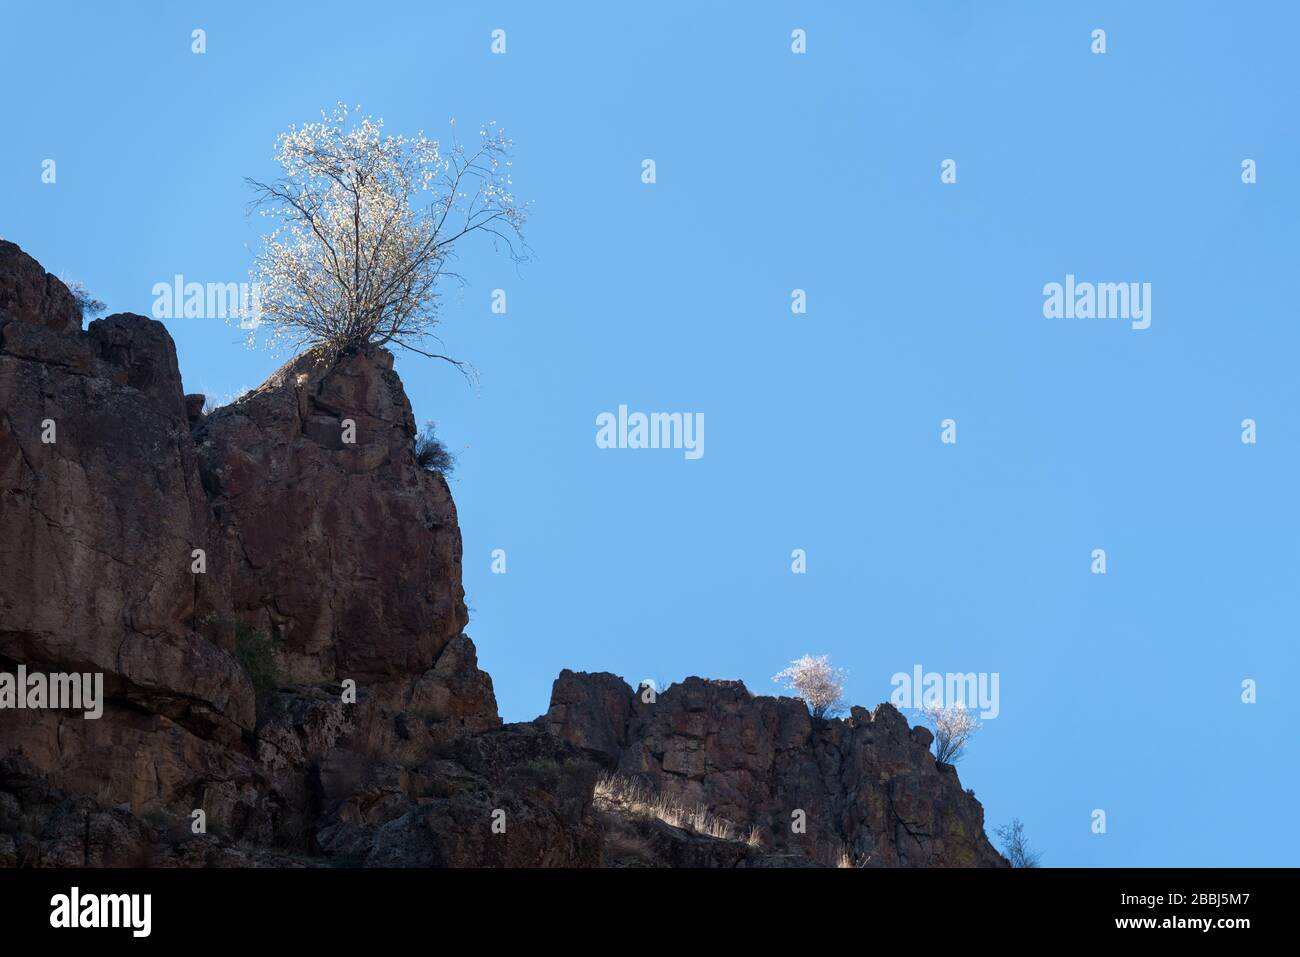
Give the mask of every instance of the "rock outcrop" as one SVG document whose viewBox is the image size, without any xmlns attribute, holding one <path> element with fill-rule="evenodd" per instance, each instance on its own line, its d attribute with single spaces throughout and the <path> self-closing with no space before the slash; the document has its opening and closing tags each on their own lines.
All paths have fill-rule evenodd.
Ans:
<svg viewBox="0 0 1300 957">
<path fill-rule="evenodd" d="M 1004 862 L 984 836 L 982 806 L 961 787 L 954 767 L 936 763 L 929 750 L 933 735 L 924 727 L 910 728 L 905 718 L 887 702 L 871 712 L 855 706 L 846 719 L 815 719 L 798 699 L 754 696 L 739 682 L 689 678 L 652 696 L 644 687 L 639 695 L 616 675 L 565 672 L 554 683 L 550 708 L 539 724 L 578 747 L 611 772 L 646 782 L 651 790 L 685 806 L 703 806 L 717 816 L 757 830 L 761 845 L 829 864 L 843 859 L 859 866 L 1001 866 Z"/>
<path fill-rule="evenodd" d="M 103 715 L 95 720 L 69 709 L 0 707 L 0 865 L 249 866 L 673 866 L 796 866 L 845 850 L 872 865 L 1001 865 L 983 835 L 980 807 L 928 753 L 926 737 L 886 705 L 837 722 L 814 722 L 797 700 L 752 697 L 738 683 L 688 680 L 647 705 L 613 675 L 561 675 L 548 714 L 533 723 L 502 725 L 489 676 L 478 668 L 461 585 L 461 542 L 456 511 L 445 479 L 415 461 L 415 419 L 387 351 L 361 349 L 327 364 L 299 356 L 234 404 L 205 413 L 203 396 L 184 393 L 172 340 L 162 323 L 127 313 L 83 325 L 75 297 L 14 244 L 0 241 L 0 670 L 103 675 Z M 752 826 L 744 841 L 700 833 L 595 797 L 602 768 Z M 807 812 L 807 834 L 792 837 L 788 819 L 795 808 Z"/>
<path fill-rule="evenodd" d="M 348 354 L 326 368 L 308 354 L 289 362 L 256 390 L 203 418 L 193 431 L 203 484 L 221 542 L 220 553 L 229 578 L 229 608 L 233 616 L 267 632 L 279 645 L 281 663 L 290 680 L 312 683 L 353 678 L 395 706 L 431 709 L 459 706 L 462 719 L 495 723 L 496 709 L 489 682 L 484 683 L 472 710 L 429 687 L 436 677 L 423 678 L 468 622 L 461 583 L 461 544 L 455 508 L 445 479 L 418 466 L 414 457 L 415 419 L 387 351 Z"/>
<path fill-rule="evenodd" d="M 254 726 L 254 689 L 234 653 L 233 637 L 204 638 L 192 627 L 201 578 L 191 573 L 191 552 L 208 544 L 208 509 L 180 394 L 180 378 L 170 337 L 160 323 L 140 317 L 114 315 L 81 332 L 79 313 L 63 285 L 9 242 L 0 247 L 0 393 L 0 659 L 36 670 L 102 673 L 107 701 L 101 720 L 82 720 L 54 710 L 0 712 L 0 751 L 26 755 L 55 786 L 140 808 L 177 799 L 189 783 L 228 768 L 231 751 Z"/>
<path fill-rule="evenodd" d="M 478 669 L 461 588 L 459 528 L 446 480 L 415 463 L 412 412 L 387 352 L 358 352 L 326 368 L 300 357 L 237 403 L 204 416 L 201 397 L 184 395 L 171 336 L 160 322 L 124 313 L 81 326 L 80 312 L 67 289 L 12 243 L 0 243 L 0 669 L 103 674 L 104 714 L 97 721 L 54 709 L 0 711 L 0 864 L 230 864 L 343 862 L 375 865 L 594 864 L 600 856 L 590 808 L 595 769 L 577 750 L 530 726 L 502 728 L 489 677 Z M 276 666 L 256 687 L 247 657 L 259 651 Z M 192 834 L 192 811 L 206 816 L 207 834 Z M 494 809 L 506 812 L 505 834 L 492 831 Z"/>
</svg>

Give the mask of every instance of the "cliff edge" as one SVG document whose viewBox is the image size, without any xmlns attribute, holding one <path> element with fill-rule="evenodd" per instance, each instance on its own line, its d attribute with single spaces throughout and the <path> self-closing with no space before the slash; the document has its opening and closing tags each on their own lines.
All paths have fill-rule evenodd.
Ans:
<svg viewBox="0 0 1300 957">
<path fill-rule="evenodd" d="M 102 675 L 102 714 L 0 701 L 0 858 L 4 866 L 803 866 L 847 861 L 858 866 L 1006 866 L 984 836 L 981 805 L 929 753 L 930 738 L 887 704 L 834 721 L 815 721 L 797 699 L 754 697 L 738 683 L 691 678 L 648 701 L 615 675 L 562 673 L 546 715 L 531 723 L 502 724 L 489 676 L 478 668 L 461 585 L 461 540 L 455 506 L 445 479 L 416 463 L 414 417 L 388 352 L 360 350 L 326 366 L 305 355 L 288 362 L 258 389 L 209 414 L 183 389 L 173 342 L 161 322 L 121 313 L 82 326 L 81 310 L 66 287 L 14 244 L 0 240 L 0 673 Z"/>
</svg>

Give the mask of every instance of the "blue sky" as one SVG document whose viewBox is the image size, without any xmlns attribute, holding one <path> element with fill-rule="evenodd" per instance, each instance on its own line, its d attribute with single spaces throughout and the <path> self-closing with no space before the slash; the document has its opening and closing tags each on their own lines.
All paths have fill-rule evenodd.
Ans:
<svg viewBox="0 0 1300 957">
<path fill-rule="evenodd" d="M 154 282 L 244 280 L 263 222 L 246 216 L 245 176 L 271 177 L 274 136 L 343 99 L 407 134 L 495 120 L 516 140 L 516 192 L 535 203 L 526 234 L 536 258 L 519 270 L 484 244 L 462 250 L 463 290 L 447 289 L 442 330 L 448 350 L 481 370 L 477 393 L 447 365 L 408 355 L 398 365 L 420 422 L 432 418 L 460 461 L 453 483 L 464 539 L 469 625 L 507 721 L 539 715 L 562 667 L 673 680 L 689 675 L 743 679 L 754 692 L 774 693 L 771 675 L 802 653 L 826 654 L 849 671 L 849 697 L 866 707 L 888 699 L 895 671 L 998 672 L 1001 713 L 977 735 L 959 771 L 995 826 L 1018 815 L 1048 865 L 1295 865 L 1300 854 L 1285 707 L 1296 683 L 1300 527 L 1294 264 L 1297 237 L 1296 10 L 1283 3 L 957 3 L 367 4 L 360 18 L 351 4 L 52 4 L 0 6 L 0 58 L 13 78 L 0 154 L 0 231 L 56 273 L 81 280 L 114 311 L 150 312 Z M 259 383 L 280 362 L 217 320 L 170 320 L 187 389 L 222 396 Z M 705 413 L 707 454 L 596 448 L 595 416 L 618 408 Z M 1152 324 L 1043 318 L 1043 286 L 1070 273 L 1082 280 L 1152 283 Z M 491 289 L 507 290 L 508 314 L 490 313 Z M 791 549 L 807 549 L 807 574 L 790 573 Z M 1107 575 L 1090 574 L 1092 549 L 1107 550 Z M 807 290 L 808 314 L 791 315 L 793 288 Z M 1258 161 L 1258 184 L 1242 185 L 1242 159 Z M 492 549 L 506 549 L 508 574 L 490 573 Z M 940 183 L 940 162 L 957 160 L 958 183 Z M 940 443 L 942 419 L 957 420 L 957 444 Z M 793 28 L 807 30 L 807 54 L 790 53 Z M 1240 702 L 1244 678 L 1258 681 L 1258 704 Z M 192 29 L 207 30 L 207 53 L 190 53 Z M 1107 53 L 1089 52 L 1093 29 L 1107 30 Z M 489 52 L 494 28 L 506 30 L 507 54 Z M 1258 443 L 1240 441 L 1245 417 L 1258 421 Z M 657 183 L 641 183 L 642 159 L 657 161 Z M 1091 832 L 1093 809 L 1106 810 L 1107 834 Z M 40 180 L 45 158 L 58 161 L 55 185 Z"/>
</svg>

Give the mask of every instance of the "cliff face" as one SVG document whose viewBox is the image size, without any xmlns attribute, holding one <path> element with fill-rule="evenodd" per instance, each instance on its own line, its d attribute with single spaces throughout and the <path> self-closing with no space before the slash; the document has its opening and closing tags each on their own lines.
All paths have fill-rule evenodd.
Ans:
<svg viewBox="0 0 1300 957">
<path fill-rule="evenodd" d="M 783 866 L 821 860 L 835 844 L 870 865 L 1003 864 L 983 837 L 980 806 L 927 753 L 928 740 L 887 706 L 837 722 L 813 722 L 799 701 L 752 697 L 737 683 L 690 680 L 647 705 L 614 676 L 563 673 L 547 715 L 532 724 L 501 725 L 489 676 L 478 669 L 461 587 L 461 543 L 455 507 L 445 480 L 415 463 L 413 415 L 388 353 L 367 350 L 325 367 L 300 356 L 239 401 L 204 416 L 201 397 L 185 397 L 170 335 L 154 320 L 122 313 L 81 326 L 80 311 L 66 288 L 12 243 L 0 242 L 0 671 L 102 673 L 105 711 L 97 721 L 70 710 L 0 708 L 0 865 L 584 865 L 625 863 Z M 698 834 L 593 799 L 601 765 L 763 832 L 758 845 Z M 792 810 L 806 811 L 806 833 L 790 832 Z M 205 813 L 208 833 L 193 834 L 191 814 Z M 640 848 L 631 861 L 618 848 L 630 840 Z"/>
<path fill-rule="evenodd" d="M 455 507 L 444 479 L 417 466 L 413 454 L 415 422 L 389 353 L 348 355 L 326 371 L 304 356 L 284 366 L 258 390 L 196 422 L 193 437 L 222 562 L 229 571 L 229 609 L 235 617 L 264 629 L 281 644 L 281 662 L 290 679 L 310 683 L 349 677 L 373 689 L 388 703 L 427 712 L 449 702 L 423 678 L 468 622 L 461 583 L 461 545 Z M 496 706 L 486 679 L 468 717 L 496 720 Z"/>
</svg>

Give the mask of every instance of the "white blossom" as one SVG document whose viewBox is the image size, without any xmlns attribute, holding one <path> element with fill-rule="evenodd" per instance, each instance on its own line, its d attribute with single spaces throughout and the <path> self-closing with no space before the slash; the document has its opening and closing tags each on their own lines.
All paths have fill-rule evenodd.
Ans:
<svg viewBox="0 0 1300 957">
<path fill-rule="evenodd" d="M 965 747 L 969 739 L 981 726 L 973 714 L 961 703 L 946 707 L 936 701 L 921 708 L 921 716 L 934 726 L 936 759 L 940 763 L 954 764 L 964 755 Z"/>
<path fill-rule="evenodd" d="M 791 662 L 790 666 L 775 675 L 772 680 L 779 682 L 805 701 L 815 717 L 820 718 L 831 716 L 845 708 L 844 692 L 845 672 L 832 666 L 826 655 L 815 657 L 806 655 Z"/>
<path fill-rule="evenodd" d="M 454 121 L 449 148 L 420 134 L 413 138 L 383 133 L 383 120 L 349 118 L 348 108 L 341 103 L 318 122 L 291 128 L 278 138 L 276 156 L 283 175 L 272 184 L 250 180 L 260 212 L 277 220 L 276 228 L 265 237 L 253 269 L 263 325 L 271 330 L 268 344 L 277 349 L 317 348 L 328 353 L 369 345 L 399 345 L 428 356 L 445 359 L 468 373 L 465 364 L 423 348 L 437 322 L 438 283 L 443 277 L 460 278 L 447 269 L 456 242 L 473 231 L 492 236 L 519 262 L 527 253 L 521 235 L 526 210 L 514 197 L 506 157 L 512 143 L 490 124 L 480 128 L 478 145 L 469 151 L 455 139 Z"/>
</svg>

